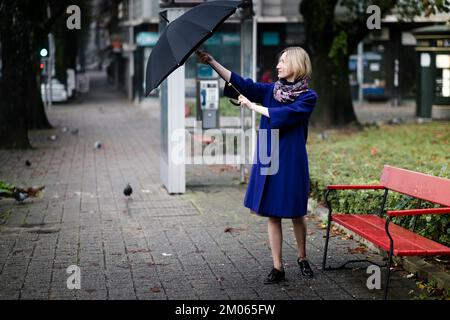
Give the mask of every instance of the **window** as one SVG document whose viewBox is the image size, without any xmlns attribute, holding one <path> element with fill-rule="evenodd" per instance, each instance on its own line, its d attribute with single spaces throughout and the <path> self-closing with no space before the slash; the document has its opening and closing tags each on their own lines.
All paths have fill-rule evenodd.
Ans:
<svg viewBox="0 0 450 320">
<path fill-rule="evenodd" d="M 439 97 L 450 97 L 450 55 L 446 54 L 437 54 L 436 57 L 436 95 Z"/>
</svg>

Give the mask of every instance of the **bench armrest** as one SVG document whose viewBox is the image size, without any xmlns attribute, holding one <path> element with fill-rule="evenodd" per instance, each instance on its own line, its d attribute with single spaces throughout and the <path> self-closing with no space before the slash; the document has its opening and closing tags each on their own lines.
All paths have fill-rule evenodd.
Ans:
<svg viewBox="0 0 450 320">
<path fill-rule="evenodd" d="M 412 216 L 416 215 L 433 214 L 450 214 L 450 207 L 445 207 L 447 208 L 437 208 L 421 209 L 401 210 L 387 211 L 386 214 L 391 217 L 402 216 Z"/>
<path fill-rule="evenodd" d="M 329 190 L 337 190 L 356 189 L 385 189 L 385 187 L 380 185 L 328 185 L 327 188 Z"/>
</svg>

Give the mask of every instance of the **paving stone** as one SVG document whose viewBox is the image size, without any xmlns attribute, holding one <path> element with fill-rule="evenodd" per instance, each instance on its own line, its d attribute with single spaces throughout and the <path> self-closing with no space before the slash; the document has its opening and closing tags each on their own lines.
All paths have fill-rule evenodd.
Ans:
<svg viewBox="0 0 450 320">
<path fill-rule="evenodd" d="M 56 145 L 37 132 L 30 132 L 30 139 L 37 148 L 25 151 L 0 150 L 0 159 L 9 159 L 0 169 L 1 179 L 46 185 L 44 196 L 20 206 L 7 199 L 0 199 L 0 212 L 11 209 L 0 230 L 0 299 L 158 299 L 256 299 L 351 299 L 353 294 L 359 299 L 380 299 L 383 291 L 369 292 L 365 283 L 367 276 L 363 267 L 357 270 L 322 271 L 321 267 L 325 232 L 312 218 L 308 217 L 307 251 L 315 274 L 315 279 L 305 279 L 300 275 L 296 262 L 296 245 L 289 220 L 283 221 L 284 238 L 283 257 L 288 280 L 286 285 L 265 286 L 262 282 L 272 266 L 271 252 L 268 244 L 266 219 L 251 214 L 241 205 L 247 186 L 239 184 L 239 168 L 218 166 L 187 166 L 187 189 L 185 195 L 168 195 L 159 179 L 160 133 L 158 100 L 150 97 L 143 106 L 131 106 L 120 93 L 102 84 L 103 79 L 93 74 L 91 93 L 81 102 L 54 106 L 49 114 L 51 122 L 70 128 L 79 128 L 79 135 L 59 133 Z M 348 254 L 348 248 L 356 245 L 355 241 L 333 237 L 330 243 L 329 262 L 334 265 L 358 255 Z M 415 280 L 394 275 L 392 283 L 393 298 L 410 299 L 409 291 L 415 288 Z M 81 268 L 81 290 L 67 290 L 67 269 L 72 264 Z M 25 155 L 35 164 L 33 172 L 12 170 Z M 131 199 L 126 200 L 121 192 L 128 181 L 134 189 Z M 94 150 L 92 143 L 97 140 L 103 141 L 103 148 Z M 381 261 L 381 256 L 374 254 L 375 260 Z"/>
</svg>

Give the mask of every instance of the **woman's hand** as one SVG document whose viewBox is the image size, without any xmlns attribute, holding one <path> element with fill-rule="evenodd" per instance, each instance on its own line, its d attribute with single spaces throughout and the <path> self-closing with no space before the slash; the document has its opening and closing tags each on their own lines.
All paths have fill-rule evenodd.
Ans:
<svg viewBox="0 0 450 320">
<path fill-rule="evenodd" d="M 204 51 L 198 50 L 195 52 L 200 61 L 204 64 L 211 64 L 214 60 L 214 59 L 211 55 Z"/>
<path fill-rule="evenodd" d="M 269 118 L 270 116 L 269 111 L 268 113 L 268 108 L 257 104 L 253 103 L 244 96 L 242 95 L 241 94 L 238 98 L 239 104 L 240 102 L 241 107 L 245 107 L 251 110 L 259 113 Z"/>
<path fill-rule="evenodd" d="M 253 103 L 244 96 L 243 95 L 239 95 L 238 100 L 241 106 L 241 107 L 245 107 L 249 109 L 251 109 Z"/>
</svg>

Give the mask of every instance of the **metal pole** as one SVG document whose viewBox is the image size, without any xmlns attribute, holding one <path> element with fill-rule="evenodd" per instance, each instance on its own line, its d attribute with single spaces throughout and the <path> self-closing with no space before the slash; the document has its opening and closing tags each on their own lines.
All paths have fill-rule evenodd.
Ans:
<svg viewBox="0 0 450 320">
<path fill-rule="evenodd" d="M 49 33 L 48 36 L 49 47 L 48 70 L 47 80 L 49 93 L 48 98 L 49 96 L 47 107 L 49 112 L 50 110 L 51 112 L 52 104 L 52 81 L 53 61 L 54 61 L 53 57 L 54 53 L 53 44 L 53 39 L 51 33 Z M 47 13 L 49 19 L 51 17 L 50 6 L 47 7 Z"/>
<path fill-rule="evenodd" d="M 256 79 L 257 56 L 257 17 L 253 15 L 252 22 L 252 32 L 253 34 L 252 39 L 252 79 Z M 252 110 L 252 117 L 251 121 L 252 137 L 251 147 L 252 151 L 251 154 L 253 155 L 255 153 L 256 143 L 256 112 Z"/>
<path fill-rule="evenodd" d="M 241 160 L 245 160 L 245 151 L 243 154 L 244 149 L 243 146 L 245 146 L 244 124 L 244 112 L 245 112 L 244 108 L 240 108 L 240 112 L 241 136 L 241 152 L 240 157 L 241 155 L 240 174 L 240 182 L 243 183 L 245 182 L 245 168 L 244 164 L 246 162 Z M 245 22 L 246 21 L 242 20 L 240 28 L 241 28 L 241 34 L 240 61 L 240 71 L 241 75 L 244 74 L 244 41 L 243 41 L 245 34 L 244 36 L 245 31 L 244 28 Z"/>
<path fill-rule="evenodd" d="M 398 107 L 399 105 L 399 60 L 397 57 L 394 61 L 394 92 L 395 92 L 393 101 L 393 105 L 394 107 Z"/>
<path fill-rule="evenodd" d="M 45 109 L 49 110 L 48 109 L 48 85 L 47 81 L 48 67 L 48 58 L 46 57 L 44 57 L 40 60 L 44 62 L 43 74 L 42 78 L 44 86 L 44 103 Z"/>
<path fill-rule="evenodd" d="M 364 78 L 364 69 L 363 56 L 364 52 L 363 45 L 363 41 L 361 41 L 358 45 L 357 66 L 357 72 L 358 92 L 358 97 L 359 103 L 363 103 L 363 87 L 362 89 Z"/>
<path fill-rule="evenodd" d="M 128 42 L 130 47 L 129 50 L 128 55 L 129 59 L 128 60 L 129 66 L 128 89 L 128 97 L 130 101 L 133 100 L 134 90 L 134 35 L 134 25 L 133 27 L 134 22 L 133 22 L 135 17 L 134 8 L 134 1 L 130 1 L 130 9 L 131 15 L 130 13 L 129 19 L 131 22 L 129 26 L 129 37 Z"/>
</svg>

